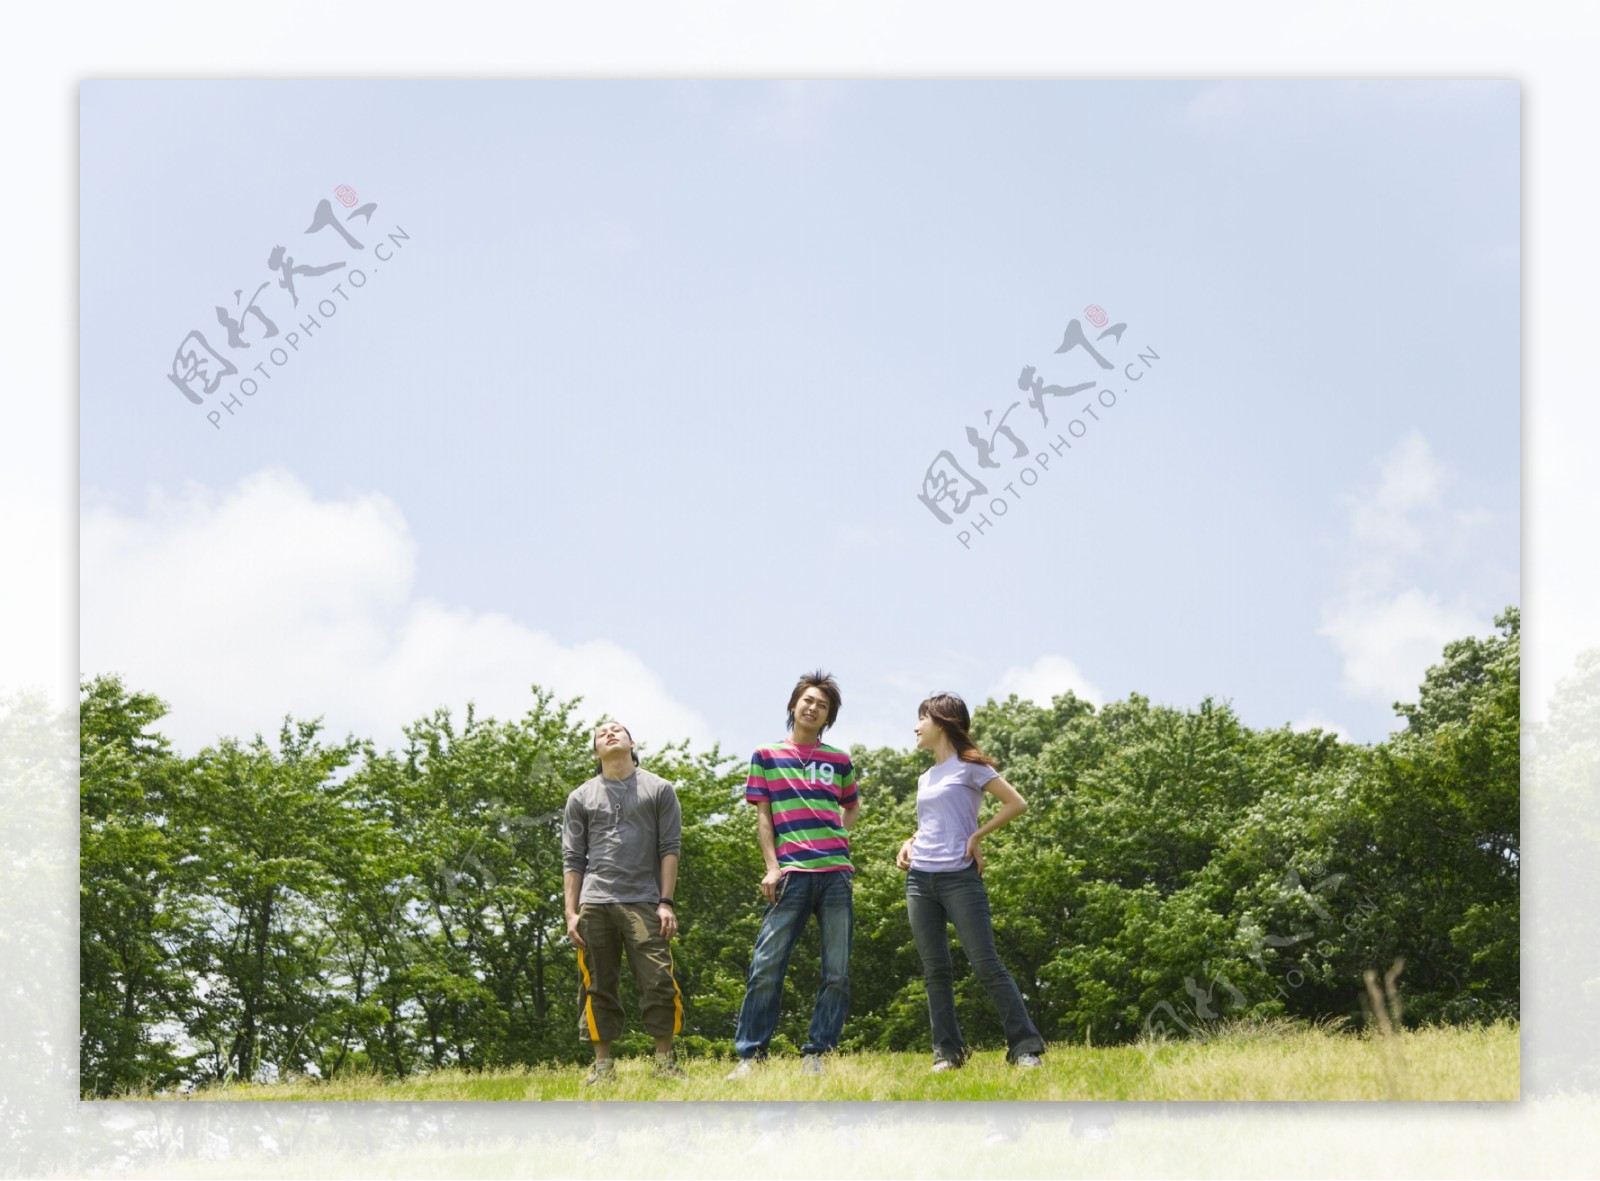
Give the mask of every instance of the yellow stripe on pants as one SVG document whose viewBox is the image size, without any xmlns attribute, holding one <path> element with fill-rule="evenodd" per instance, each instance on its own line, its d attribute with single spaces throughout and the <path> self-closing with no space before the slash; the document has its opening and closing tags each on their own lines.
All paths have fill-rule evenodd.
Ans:
<svg viewBox="0 0 1600 1181">
<path fill-rule="evenodd" d="M 674 960 L 669 940 L 667 948 L 669 956 L 669 970 L 673 986 L 675 1015 L 673 1032 L 675 1035 L 681 1033 L 683 1025 L 683 1009 L 680 990 L 676 976 Z"/>
<path fill-rule="evenodd" d="M 580 946 L 577 950 L 577 959 L 584 988 L 585 1014 L 587 1021 L 591 1041 L 597 1042 L 601 1040 L 598 1031 L 593 1011 L 592 1000 L 592 982 L 583 950 Z"/>
</svg>

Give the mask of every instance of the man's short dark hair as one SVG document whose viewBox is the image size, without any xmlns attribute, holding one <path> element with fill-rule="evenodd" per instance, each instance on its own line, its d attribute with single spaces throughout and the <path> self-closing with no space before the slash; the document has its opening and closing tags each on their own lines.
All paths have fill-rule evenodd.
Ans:
<svg viewBox="0 0 1600 1181">
<path fill-rule="evenodd" d="M 818 733 L 825 731 L 834 724 L 838 716 L 842 701 L 839 686 L 830 673 L 819 669 L 802 675 L 795 686 L 788 701 L 787 725 L 792 732 L 795 724 L 795 706 L 806 689 L 813 687 L 823 691 L 829 703 L 829 711 L 826 721 Z"/>
<path fill-rule="evenodd" d="M 598 757 L 598 731 L 605 725 L 615 724 L 621 727 L 628 736 L 630 743 L 634 741 L 628 728 L 620 723 L 607 722 L 596 727 L 595 735 L 592 739 L 591 745 Z M 641 764 L 636 748 L 630 751 L 635 768 Z M 597 756 L 596 767 L 597 774 L 603 774 L 603 763 Z"/>
</svg>

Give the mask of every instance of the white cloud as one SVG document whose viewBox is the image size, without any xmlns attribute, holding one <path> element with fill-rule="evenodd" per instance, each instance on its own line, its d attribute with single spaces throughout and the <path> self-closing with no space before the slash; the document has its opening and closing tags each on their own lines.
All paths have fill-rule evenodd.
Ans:
<svg viewBox="0 0 1600 1181">
<path fill-rule="evenodd" d="M 1006 668 L 990 693 L 1001 701 L 1012 693 L 1048 709 L 1054 696 L 1071 691 L 1099 708 L 1105 697 L 1099 688 L 1090 683 L 1078 667 L 1068 659 L 1055 655 L 1043 655 L 1029 665 Z"/>
<path fill-rule="evenodd" d="M 1418 585 L 1422 580 L 1454 578 L 1451 571 L 1472 558 L 1471 539 L 1487 519 L 1481 511 L 1449 505 L 1445 493 L 1451 486 L 1450 474 L 1418 431 L 1411 431 L 1382 459 L 1376 486 L 1365 494 L 1348 498 L 1350 555 L 1342 590 L 1323 604 L 1318 633 L 1333 641 L 1343 660 L 1343 689 L 1354 695 L 1384 701 L 1413 700 L 1427 668 L 1437 662 L 1448 641 L 1489 630 L 1498 604 L 1476 604 L 1461 592 L 1449 598 Z"/>
<path fill-rule="evenodd" d="M 660 678 L 633 653 L 603 638 L 567 645 L 513 618 L 417 598 L 413 588 L 419 550 L 399 509 L 377 492 L 321 501 L 285 471 L 263 471 L 221 496 L 195 485 L 174 496 L 156 493 L 141 516 L 96 507 L 85 510 L 81 534 L 81 662 L 85 673 L 120 672 L 132 688 L 157 693 L 174 707 L 162 730 L 187 752 L 224 735 L 274 734 L 284 714 L 324 716 L 333 737 L 350 731 L 388 745 L 400 742 L 400 726 L 445 705 L 459 715 L 468 699 L 500 719 L 519 717 L 531 704 L 530 684 L 537 683 L 564 698 L 583 694 L 585 717 L 606 712 L 623 720 L 651 747 L 684 737 L 708 744 L 709 728 L 699 714 L 673 700 Z"/>
<path fill-rule="evenodd" d="M 1308 713 L 1290 724 L 1290 729 L 1296 732 L 1303 733 L 1319 729 L 1327 733 L 1331 733 L 1343 741 L 1354 741 L 1345 728 L 1315 713 Z"/>
<path fill-rule="evenodd" d="M 1343 657 L 1344 686 L 1349 692 L 1390 702 L 1414 699 L 1427 668 L 1438 661 L 1447 642 L 1487 630 L 1482 613 L 1413 587 L 1391 596 L 1352 596 L 1326 611 L 1318 633 L 1332 639 Z"/>
<path fill-rule="evenodd" d="M 1425 511 L 1438 505 L 1445 477 L 1444 469 L 1421 434 L 1413 429 L 1382 461 L 1379 487 L 1366 497 L 1351 499 L 1353 535 L 1358 542 L 1385 548 L 1384 557 L 1389 559 L 1417 555 L 1429 543 L 1422 519 Z"/>
</svg>

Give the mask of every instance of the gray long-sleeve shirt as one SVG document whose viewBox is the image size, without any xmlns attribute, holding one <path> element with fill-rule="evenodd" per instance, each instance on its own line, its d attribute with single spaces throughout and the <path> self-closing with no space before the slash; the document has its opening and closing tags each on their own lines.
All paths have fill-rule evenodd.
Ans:
<svg viewBox="0 0 1600 1181">
<path fill-rule="evenodd" d="M 623 782 L 597 775 L 572 791 L 566 800 L 562 842 L 564 871 L 584 874 L 579 903 L 654 903 L 661 895 L 659 871 L 661 857 L 679 852 L 681 841 L 681 812 L 672 784 L 639 767 Z"/>
</svg>

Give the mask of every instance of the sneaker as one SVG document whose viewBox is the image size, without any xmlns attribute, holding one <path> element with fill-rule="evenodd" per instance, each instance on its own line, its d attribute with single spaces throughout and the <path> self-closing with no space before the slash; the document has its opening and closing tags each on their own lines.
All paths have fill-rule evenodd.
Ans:
<svg viewBox="0 0 1600 1181">
<path fill-rule="evenodd" d="M 742 1081 L 751 1076 L 757 1068 L 757 1058 L 741 1058 L 736 1065 L 725 1078 L 728 1081 Z"/>
<path fill-rule="evenodd" d="M 934 1062 L 930 1072 L 937 1073 L 951 1071 L 958 1068 L 957 1064 L 948 1060 L 941 1059 Z"/>
<path fill-rule="evenodd" d="M 653 1077 L 675 1080 L 684 1080 L 688 1077 L 686 1073 L 677 1063 L 675 1053 L 657 1053 L 654 1057 Z"/>
<path fill-rule="evenodd" d="M 584 1086 L 592 1086 L 603 1083 L 616 1081 L 615 1061 L 608 1058 L 595 1061 L 583 1081 Z"/>
<path fill-rule="evenodd" d="M 1022 1053 L 1017 1055 L 1013 1065 L 1020 1068 L 1036 1068 L 1042 1066 L 1042 1060 L 1039 1054 L 1032 1053 Z"/>
<path fill-rule="evenodd" d="M 821 1056 L 816 1054 L 808 1054 L 803 1056 L 801 1065 L 802 1073 L 815 1076 L 820 1076 L 824 1074 L 825 1070 Z"/>
</svg>

